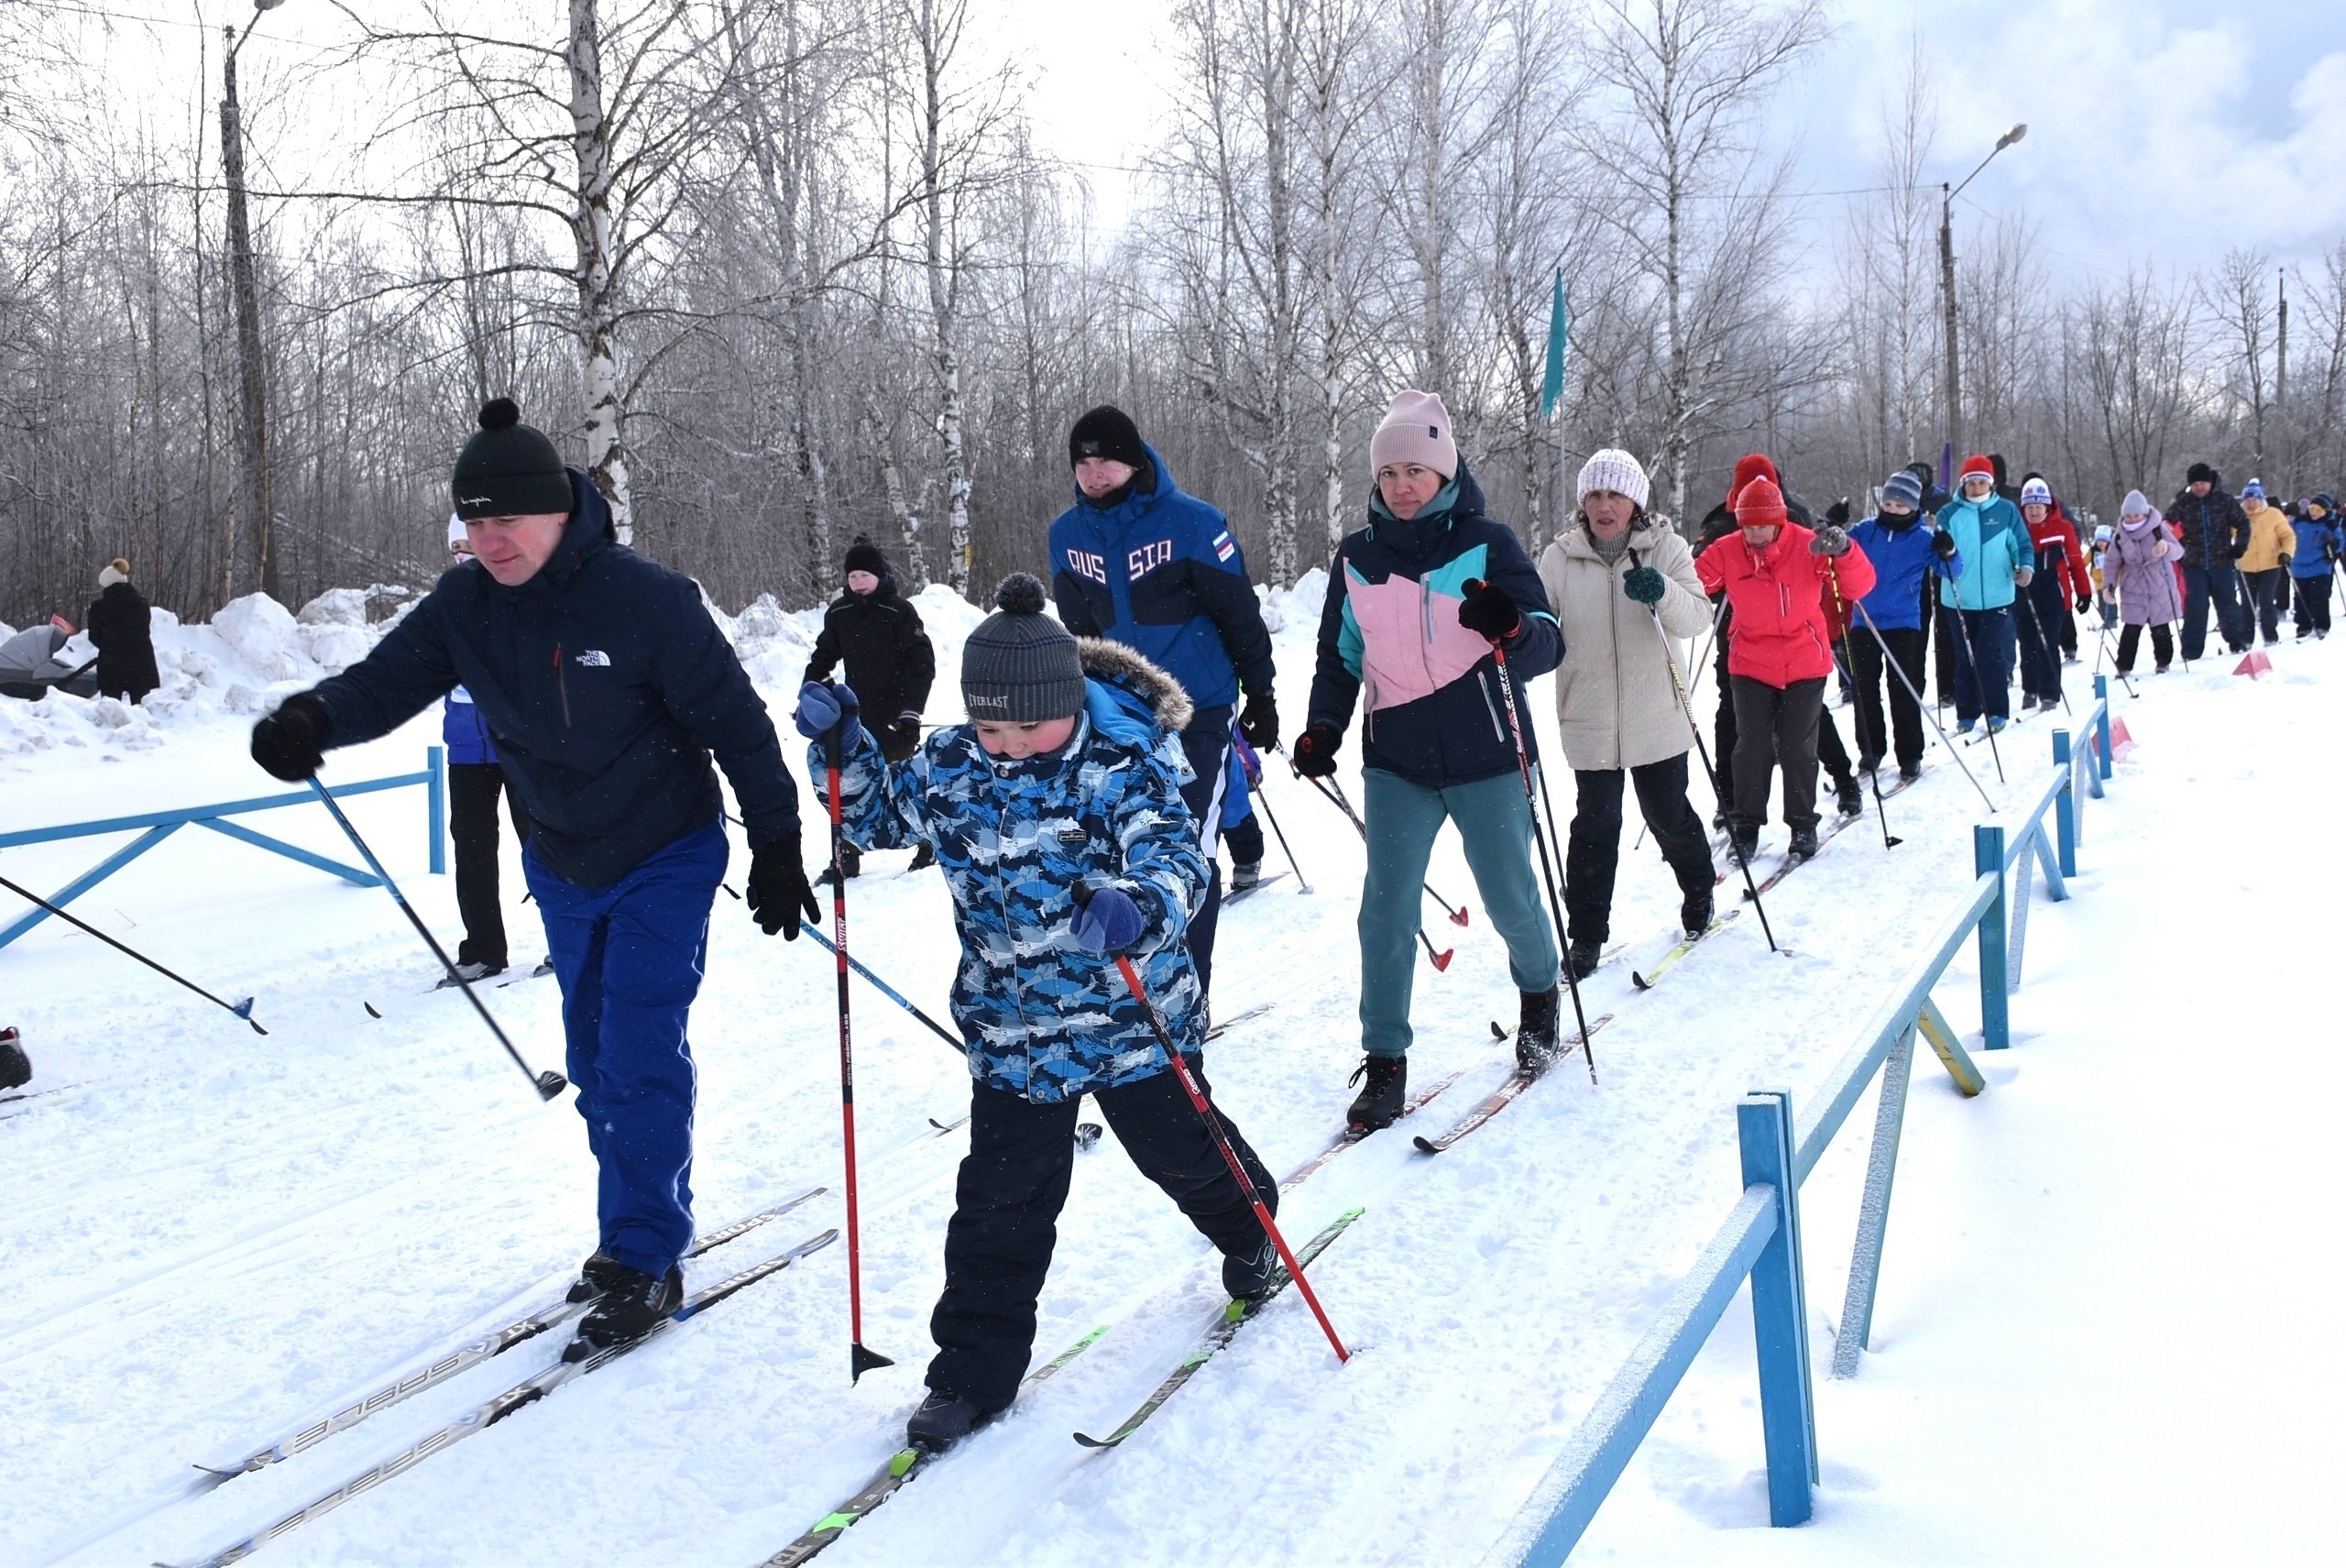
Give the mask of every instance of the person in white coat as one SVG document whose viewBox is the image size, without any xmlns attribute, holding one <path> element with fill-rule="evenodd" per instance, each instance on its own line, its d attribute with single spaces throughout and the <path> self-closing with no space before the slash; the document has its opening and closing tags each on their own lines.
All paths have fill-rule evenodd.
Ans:
<svg viewBox="0 0 2346 1568">
<path fill-rule="evenodd" d="M 1634 785 L 1643 818 L 1681 885 L 1681 924 L 1690 936 L 1701 934 L 1712 922 L 1715 873 L 1706 835 L 1688 797 L 1687 754 L 1694 734 L 1680 703 L 1672 664 L 1683 681 L 1688 665 L 1684 643 L 1709 625 L 1710 610 L 1689 548 L 1664 519 L 1648 513 L 1649 477 L 1628 452 L 1607 448 L 1593 455 L 1579 471 L 1575 523 L 1543 553 L 1539 570 L 1568 649 L 1557 671 L 1555 692 L 1562 744 L 1578 789 L 1566 860 L 1569 959 L 1579 976 L 1595 969 L 1606 943 L 1621 839 L 1625 780 Z"/>
</svg>

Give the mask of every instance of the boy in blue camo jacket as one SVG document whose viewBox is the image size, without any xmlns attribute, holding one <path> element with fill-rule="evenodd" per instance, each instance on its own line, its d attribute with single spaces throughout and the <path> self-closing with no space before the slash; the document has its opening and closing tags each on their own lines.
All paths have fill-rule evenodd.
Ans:
<svg viewBox="0 0 2346 1568">
<path fill-rule="evenodd" d="M 1202 1079 L 1205 1006 L 1184 933 L 1204 895 L 1208 869 L 1181 789 L 1189 773 L 1179 737 L 1192 708 L 1179 684 L 1129 647 L 1074 637 L 1044 612 L 1042 583 L 1016 573 L 997 589 L 998 610 L 968 638 L 960 679 L 970 722 L 936 730 L 907 762 L 890 764 L 859 722 L 853 692 L 819 682 L 803 687 L 795 716 L 818 785 L 825 776 L 822 738 L 842 727 L 842 812 L 848 835 L 868 849 L 931 846 L 953 897 L 962 955 L 949 1001 L 973 1077 L 970 1139 L 945 1247 L 946 1284 L 931 1321 L 938 1351 L 926 1375 L 930 1393 L 908 1423 L 909 1442 L 934 1451 L 948 1447 L 1008 1407 L 1031 1359 L 1038 1300 L 1072 1172 L 1078 1103 L 1089 1092 L 1133 1159 L 1223 1255 L 1222 1282 L 1234 1297 L 1254 1297 L 1269 1287 L 1277 1259 L 1113 961 L 1131 956 L 1168 1032 Z M 1276 1184 L 1226 1113 L 1222 1122 L 1265 1205 L 1277 1209 Z"/>
</svg>

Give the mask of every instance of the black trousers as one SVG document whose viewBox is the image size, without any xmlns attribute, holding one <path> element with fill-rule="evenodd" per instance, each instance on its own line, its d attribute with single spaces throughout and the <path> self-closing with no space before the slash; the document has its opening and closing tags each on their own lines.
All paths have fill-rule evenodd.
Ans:
<svg viewBox="0 0 2346 1568">
<path fill-rule="evenodd" d="M 1738 732 L 1733 825 L 1755 833 L 1765 821 L 1772 772 L 1780 765 L 1782 773 L 1783 820 L 1789 827 L 1814 827 L 1818 734 L 1825 682 L 1822 677 L 1795 681 L 1781 689 L 1750 677 L 1737 675 L 1731 681 Z"/>
<path fill-rule="evenodd" d="M 2242 572 L 2246 614 L 2243 618 L 2252 631 L 2260 629 L 2266 645 L 2277 642 L 2281 597 L 2288 575 L 2284 568 L 2276 567 L 2264 571 Z"/>
<path fill-rule="evenodd" d="M 2334 573 L 2317 577 L 2295 578 L 2298 605 L 2298 635 L 2301 639 L 2311 632 L 2326 633 L 2330 628 L 2330 603 Z"/>
<path fill-rule="evenodd" d="M 450 829 L 454 844 L 457 901 L 466 930 L 457 953 L 458 963 L 478 962 L 498 970 L 510 960 L 499 900 L 498 797 L 503 792 L 518 844 L 527 844 L 532 829 L 518 795 L 497 763 L 452 763 L 447 766 Z"/>
<path fill-rule="evenodd" d="M 932 1333 L 938 1349 L 926 1372 L 927 1387 L 950 1390 L 989 1409 L 1009 1406 L 1033 1356 L 1036 1304 L 1055 1247 L 1058 1218 L 1069 1190 L 1080 1099 L 1043 1105 L 973 1081 L 969 1152 L 959 1168 L 956 1208 L 945 1239 L 945 1288 L 932 1316 Z M 1265 1239 L 1251 1206 L 1170 1069 L 1143 1080 L 1094 1092 L 1103 1118 L 1142 1173 L 1171 1198 L 1197 1229 L 1224 1255 L 1254 1255 Z M 1277 1212 L 1277 1185 L 1234 1124 L 1216 1108 L 1223 1126 L 1265 1206 Z M 1188 1058 L 1211 1099 L 1199 1056 Z"/>
<path fill-rule="evenodd" d="M 1609 937 L 1609 912 L 1615 888 L 1622 829 L 1625 775 L 1624 770 L 1576 770 L 1577 803 L 1568 832 L 1565 899 L 1570 941 L 1603 944 Z M 1715 881 L 1707 835 L 1687 795 L 1689 773 L 1686 753 L 1627 769 L 1626 779 L 1634 785 L 1641 815 L 1675 875 L 1685 900 L 1709 895 Z"/>
<path fill-rule="evenodd" d="M 2135 623 L 2127 623 L 2121 630 L 2116 661 L 2116 668 L 2121 674 L 2132 672 L 2144 627 Z M 2174 640 L 2169 625 L 2160 622 L 2150 628 L 2157 670 L 2165 670 L 2173 660 Z"/>
<path fill-rule="evenodd" d="M 1210 993 L 1214 944 L 1222 899 L 1222 881 L 1218 856 L 1219 827 L 1226 783 L 1225 770 L 1231 740 L 1232 706 L 1199 708 L 1179 737 L 1194 777 L 1180 792 L 1200 828 L 1201 851 L 1206 861 L 1209 883 L 1205 903 L 1191 919 L 1186 936 L 1202 993 Z"/>
<path fill-rule="evenodd" d="M 1926 631 L 1919 628 L 1884 630 L 1878 643 L 1870 632 L 1849 639 L 1848 656 L 1857 688 L 1856 725 L 1860 762 L 1869 769 L 1883 756 L 1893 729 L 1896 760 L 1902 768 L 1920 764 L 1926 744 L 1924 718 L 1916 699 L 1883 658 L 1885 644 L 1898 670 L 1902 670 L 1915 691 L 1921 691 L 1925 675 Z M 1887 724 L 1882 702 L 1886 680 L 1889 711 Z"/>
<path fill-rule="evenodd" d="M 1853 776 L 1854 767 L 1851 757 L 1844 746 L 1830 710 L 1820 703 L 1818 718 L 1816 756 L 1819 762 L 1836 785 Z"/>
<path fill-rule="evenodd" d="M 1734 759 L 1738 738 L 1737 723 L 1728 663 L 1728 638 L 1725 634 L 1718 638 L 1715 663 L 1715 678 L 1718 695 L 1712 756 L 1716 774 L 1715 787 L 1720 811 L 1731 813 L 1736 797 Z"/>
<path fill-rule="evenodd" d="M 1266 844 L 1262 825 L 1256 813 L 1250 811 L 1247 816 L 1223 831 L 1222 839 L 1229 850 L 1233 866 L 1258 864 L 1264 860 Z"/>
</svg>

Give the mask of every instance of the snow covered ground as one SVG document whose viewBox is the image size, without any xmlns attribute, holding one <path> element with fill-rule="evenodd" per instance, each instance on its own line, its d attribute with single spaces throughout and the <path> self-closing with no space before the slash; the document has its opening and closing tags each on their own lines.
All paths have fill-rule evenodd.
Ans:
<svg viewBox="0 0 2346 1568">
<path fill-rule="evenodd" d="M 2140 746 L 2088 817 L 2074 903 L 2035 905 L 2012 1052 L 1983 1059 L 1993 1087 L 1966 1102 L 1919 1060 L 1870 1354 L 1858 1379 L 1818 1388 L 1824 1486 L 1811 1527 L 1768 1530 L 1748 1314 L 1731 1314 L 1581 1547 L 1585 1562 L 2301 1561 L 2335 1554 L 2340 1352 L 2330 1324 L 2326 1110 L 2341 1074 L 2324 951 L 2341 650 L 2288 647 L 2253 686 L 2213 663 L 2148 681 L 2123 711 Z M 388 898 L 199 829 L 183 829 L 75 907 L 222 995 L 257 994 L 266 1038 L 55 921 L 0 952 L 0 1020 L 23 1026 L 47 1094 L 0 1107 L 8 1200 L 0 1231 L 0 1562 L 115 1563 L 198 1558 L 301 1506 L 555 1357 L 535 1341 L 273 1468 L 192 1497 L 191 1464 L 229 1460 L 555 1296 L 592 1242 L 592 1166 L 567 1102 L 543 1106 L 431 965 Z M 835 1563 L 1473 1563 L 1503 1528 L 1737 1194 L 1732 1102 L 1749 1087 L 1811 1088 L 1968 879 L 1979 797 L 1943 754 L 1924 781 L 1890 802 L 1897 850 L 1860 823 L 1770 896 L 1775 958 L 1749 913 L 1644 997 L 1627 973 L 1665 946 L 1677 895 L 1651 847 L 1625 855 L 1613 934 L 1631 953 L 1584 986 L 1603 1084 L 1565 1069 L 1438 1161 L 1388 1134 L 1352 1150 L 1291 1194 L 1285 1216 L 1299 1237 L 1356 1203 L 1367 1211 L 1313 1273 L 1357 1356 L 1341 1370 L 1299 1299 L 1283 1299 L 1124 1449 L 1091 1454 L 1068 1438 L 1126 1414 L 1217 1309 L 1207 1248 L 1108 1140 L 1080 1161 L 1042 1313 L 1041 1355 L 1112 1323 L 1086 1354 L 832 1548 Z M 836 1245 L 267 1548 L 277 1563 L 756 1563 L 833 1506 L 885 1459 L 917 1394 L 959 1138 L 967 1073 L 945 1046 L 860 981 L 856 991 L 867 1342 L 899 1363 L 848 1386 L 845 1250 Z M 262 612 L 159 634 L 168 689 L 147 706 L 0 702 L 0 791 L 9 828 L 271 793 L 243 751 L 251 713 L 364 648 L 347 606 L 319 626 Z M 818 947 L 766 938 L 721 894 L 693 1036 L 702 1075 L 696 1186 L 707 1227 L 826 1183 L 832 1193 L 687 1270 L 699 1286 L 840 1220 L 833 979 Z M 1279 1171 L 1323 1147 L 1350 1097 L 1359 843 L 1335 811 L 1282 775 L 1267 798 L 1306 868 L 1225 915 L 1216 979 L 1221 1012 L 1276 1002 L 1208 1051 L 1217 1095 Z M 1420 967 L 1413 1077 L 1467 1074 L 1425 1117 L 1437 1124 L 1506 1071 L 1485 1022 L 1513 1012 L 1503 951 L 1477 911 L 1447 974 Z M 941 1012 L 953 947 L 937 883 L 877 853 L 850 894 L 854 948 L 916 1003 Z M 1803 1194 L 1819 1361 L 1839 1296 L 1870 1107 L 1862 1107 Z M 451 883 L 425 874 L 419 793 L 358 797 L 351 814 L 436 930 L 457 930 Z M 796 684 L 813 622 L 765 605 L 730 626 L 778 713 Z M 536 1067 L 560 1066 L 557 995 L 547 980 L 486 992 Z M 2049 765 L 2048 721 L 2010 732 L 2001 789 L 1979 746 L 1963 754 L 2007 806 L 2034 795 Z M 330 762 L 334 782 L 414 770 L 437 715 Z M 112 846 L 89 840 L 0 852 L 0 874 L 53 888 Z M 1315 604 L 1275 604 L 1285 705 L 1300 715 Z M 937 718 L 951 717 L 959 641 L 978 614 L 934 589 L 921 604 L 941 647 Z M 261 830 L 346 860 L 325 814 L 305 806 L 251 820 Z M 1967 958 L 1938 994 L 1959 1026 L 1977 1024 Z M 532 950 L 510 845 L 506 890 L 517 955 Z M 1431 880 L 1461 896 L 1473 883 L 1446 837 Z"/>
</svg>

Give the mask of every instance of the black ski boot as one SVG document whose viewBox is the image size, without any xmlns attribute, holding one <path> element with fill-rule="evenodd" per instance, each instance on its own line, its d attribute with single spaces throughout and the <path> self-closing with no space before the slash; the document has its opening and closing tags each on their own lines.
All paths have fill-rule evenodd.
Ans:
<svg viewBox="0 0 2346 1568">
<path fill-rule="evenodd" d="M 630 1271 L 606 1254 L 598 1250 L 583 1262 L 577 1280 L 574 1282 L 565 1298 L 568 1302 L 575 1304 L 594 1300 L 617 1283 L 619 1276 Z"/>
<path fill-rule="evenodd" d="M 1266 1237 L 1256 1244 L 1252 1251 L 1244 1254 L 1225 1254 L 1222 1266 L 1222 1280 L 1225 1290 L 1233 1299 L 1257 1303 L 1268 1295 L 1277 1278 L 1280 1262 L 1275 1245 Z"/>
<path fill-rule="evenodd" d="M 15 1025 L 0 1030 L 0 1090 L 13 1090 L 29 1081 L 34 1075 L 34 1069 L 22 1046 L 20 1033 Z"/>
<path fill-rule="evenodd" d="M 906 1430 L 906 1445 L 932 1453 L 940 1453 L 992 1421 L 1001 1411 L 986 1409 L 943 1387 L 932 1388 L 909 1420 Z"/>
<path fill-rule="evenodd" d="M 1229 883 L 1229 890 L 1233 894 L 1250 889 L 1258 884 L 1261 879 L 1261 861 L 1244 863 L 1233 863 Z"/>
<path fill-rule="evenodd" d="M 564 1357 L 567 1361 L 584 1360 L 591 1353 L 639 1340 L 676 1311 L 684 1299 L 680 1266 L 672 1266 L 663 1277 L 653 1277 L 612 1261 L 610 1280 L 584 1319 Z"/>
<path fill-rule="evenodd" d="M 1848 776 L 1836 783 L 1836 803 L 1838 810 L 1843 816 L 1854 817 L 1863 813 L 1863 798 L 1859 783 L 1856 777 Z"/>
<path fill-rule="evenodd" d="M 1759 833 L 1757 828 L 1747 828 L 1731 826 L 1729 830 L 1730 841 L 1730 861 L 1738 866 L 1746 865 L 1757 858 L 1759 850 Z"/>
<path fill-rule="evenodd" d="M 1715 914 L 1714 895 L 1710 890 L 1706 889 L 1686 898 L 1682 905 L 1681 918 L 1683 934 L 1690 940 L 1698 938 L 1707 931 Z"/>
<path fill-rule="evenodd" d="M 934 846 L 924 840 L 919 846 L 914 858 L 907 868 L 907 873 L 929 868 L 937 864 L 937 857 Z"/>
<path fill-rule="evenodd" d="M 1407 1098 L 1407 1057 L 1368 1054 L 1348 1082 L 1365 1082 L 1347 1112 L 1348 1125 L 1357 1133 L 1374 1132 L 1388 1126 L 1400 1116 Z"/>
<path fill-rule="evenodd" d="M 1519 1069 L 1531 1073 L 1542 1072 L 1553 1061 L 1558 1050 L 1560 988 L 1552 987 L 1542 992 L 1520 992 L 1519 1020 L 1515 1038 L 1516 1055 Z"/>
<path fill-rule="evenodd" d="M 1923 771 L 1923 765 L 1918 762 L 1911 763 L 1902 763 L 1899 769 L 1899 777 L 1902 783 L 1911 784 L 1919 779 Z"/>
<path fill-rule="evenodd" d="M 1570 943 L 1567 953 L 1567 959 L 1575 979 L 1585 979 L 1598 968 L 1602 960 L 1602 947 L 1600 943 L 1576 940 Z"/>
<path fill-rule="evenodd" d="M 1803 861 L 1817 855 L 1819 845 L 1816 827 L 1813 824 L 1792 828 L 1788 855 L 1793 861 Z"/>
</svg>

